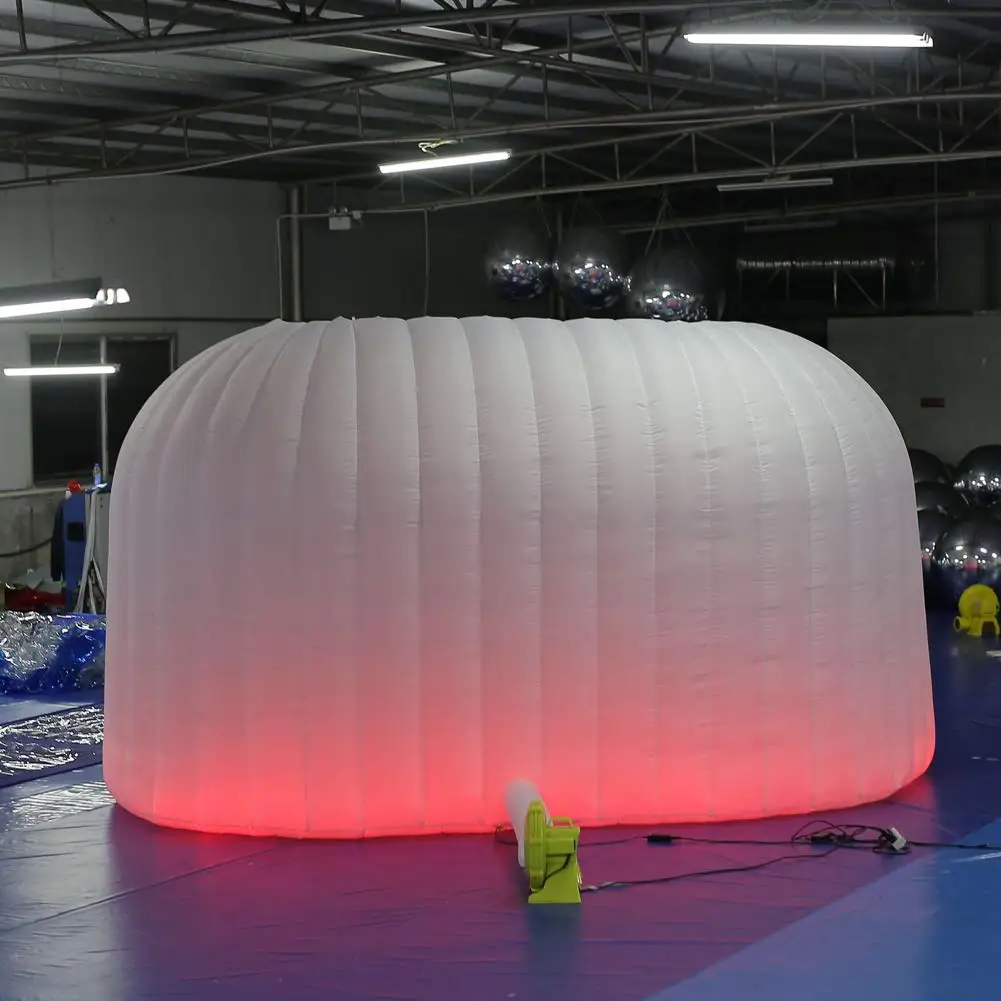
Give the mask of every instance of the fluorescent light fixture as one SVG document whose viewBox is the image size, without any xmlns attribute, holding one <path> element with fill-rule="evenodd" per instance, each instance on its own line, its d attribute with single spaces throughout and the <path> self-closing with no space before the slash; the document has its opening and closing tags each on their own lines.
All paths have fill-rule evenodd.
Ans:
<svg viewBox="0 0 1001 1001">
<path fill-rule="evenodd" d="M 76 281 L 57 282 L 37 285 L 0 289 L 0 319 L 37 316 L 86 310 L 98 306 L 122 304 L 131 301 L 128 292 L 123 288 L 104 288 L 100 279 L 87 279 Z"/>
<path fill-rule="evenodd" d="M 106 376 L 116 374 L 119 370 L 119 366 L 114 364 L 96 364 L 92 365 L 61 365 L 3 368 L 3 375 L 9 377 L 58 377 L 81 376 Z"/>
<path fill-rule="evenodd" d="M 131 298 L 126 289 L 122 288 L 108 288 L 99 290 L 97 297 L 97 305 L 105 305 L 126 304 L 130 302 Z"/>
<path fill-rule="evenodd" d="M 767 31 L 746 29 L 741 30 L 692 32 L 684 35 L 685 40 L 692 44 L 730 46 L 868 48 L 932 48 L 933 39 L 926 33 L 883 31 Z"/>
<path fill-rule="evenodd" d="M 754 181 L 722 182 L 717 185 L 718 191 L 723 192 L 754 191 L 781 190 L 803 188 L 829 187 L 833 185 L 833 177 L 776 178 Z"/>
<path fill-rule="evenodd" d="M 0 305 L 0 319 L 33 316 L 46 314 L 78 311 L 91 308 L 97 304 L 95 300 L 78 297 L 73 298 L 46 300 L 27 303 L 17 303 L 5 305 Z"/>
<path fill-rule="evenodd" d="M 446 156 L 428 156 L 417 160 L 380 164 L 379 169 L 382 174 L 390 174 L 430 170 L 461 166 L 504 161 L 508 160 L 511 155 L 510 151 L 502 150 Z"/>
</svg>

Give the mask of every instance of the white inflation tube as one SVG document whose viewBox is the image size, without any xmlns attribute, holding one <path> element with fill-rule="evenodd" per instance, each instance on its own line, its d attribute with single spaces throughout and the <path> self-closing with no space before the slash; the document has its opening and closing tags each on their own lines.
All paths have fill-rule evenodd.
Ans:
<svg viewBox="0 0 1001 1001">
<path fill-rule="evenodd" d="M 525 863 L 524 840 L 526 816 L 531 803 L 543 800 L 536 786 L 528 780 L 520 779 L 511 782 L 508 786 L 505 793 L 505 804 L 509 820 L 517 840 L 519 865 L 524 867 Z M 547 808 L 546 815 L 547 821 L 552 820 Z"/>
</svg>

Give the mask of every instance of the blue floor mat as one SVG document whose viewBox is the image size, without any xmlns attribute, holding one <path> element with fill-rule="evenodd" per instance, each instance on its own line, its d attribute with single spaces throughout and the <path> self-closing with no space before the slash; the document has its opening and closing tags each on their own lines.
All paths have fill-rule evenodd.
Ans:
<svg viewBox="0 0 1001 1001">
<path fill-rule="evenodd" d="M 881 1001 L 895 997 L 911 1001 L 950 1001 L 961 998 L 994 997 L 1000 965 L 997 946 L 1001 933 L 1001 910 L 995 905 L 1001 889 L 1001 851 L 958 852 L 939 850 L 811 915 L 786 930 L 735 955 L 648 1001 L 776 1001 L 809 997 L 810 1001 Z M 1001 844 L 1001 822 L 974 831 L 970 840 L 979 844 Z"/>
<path fill-rule="evenodd" d="M 950 1001 L 945 938 L 925 954 L 918 946 L 935 921 L 936 893 L 913 896 L 940 857 L 920 852 L 900 858 L 853 850 L 748 872 L 601 892 L 587 897 L 580 908 L 529 908 L 512 847 L 491 838 L 432 838 L 342 843 L 307 843 L 205 836 L 151 827 L 115 808 L 98 808 L 24 829 L 1 817 L 0 862 L 0 999 L 75 1001 L 266 1001 L 335 997 L 340 1001 L 441 1001 L 469 997 L 491 1001 L 644 1001 L 673 987 L 681 993 L 776 942 L 788 943 L 770 954 L 802 976 L 774 982 L 769 1001 L 833 996 L 822 992 L 825 975 L 847 996 L 869 1001 L 864 978 L 898 986 L 882 996 Z M 939 748 L 929 773 L 887 802 L 833 814 L 827 820 L 899 827 L 912 840 L 954 840 L 983 827 L 1001 815 L 1001 663 L 986 656 L 985 644 L 953 635 L 946 620 L 933 619 L 931 632 Z M 788 846 L 703 844 L 647 845 L 640 830 L 585 831 L 580 858 L 586 882 L 658 878 L 729 866 L 753 865 L 791 852 Z M 859 934 L 843 939 L 837 964 L 801 928 L 841 928 L 858 907 L 857 921 L 878 936 L 890 927 L 877 912 L 906 911 L 906 937 L 916 948 L 888 947 L 882 968 Z M 787 840 L 803 819 L 688 828 L 683 833 L 721 839 Z M 951 921 L 975 921 L 984 904 L 973 877 L 948 885 Z M 965 954 L 991 986 L 1001 979 L 1001 958 L 985 947 L 994 930 L 993 917 Z M 42 818 L 51 804 L 20 793 L 63 781 L 62 776 L 16 789 L 19 814 Z M 731 993 L 677 995 L 678 999 L 751 999 L 758 995 Z M 920 966 L 931 961 L 942 966 L 938 979 Z M 815 980 L 805 961 L 817 956 Z"/>
</svg>

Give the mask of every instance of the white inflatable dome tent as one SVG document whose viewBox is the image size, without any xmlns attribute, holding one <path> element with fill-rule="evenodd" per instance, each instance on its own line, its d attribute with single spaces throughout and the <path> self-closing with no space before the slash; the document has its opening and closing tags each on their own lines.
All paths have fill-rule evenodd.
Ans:
<svg viewBox="0 0 1001 1001">
<path fill-rule="evenodd" d="M 504 791 L 510 779 L 530 778 L 554 811 L 586 825 L 725 820 L 844 807 L 888 796 L 925 770 L 933 751 L 933 718 L 913 486 L 907 453 L 891 416 L 864 381 L 828 352 L 787 332 L 741 323 L 667 324 L 651 321 L 505 319 L 482 317 L 274 322 L 221 343 L 186 364 L 154 394 L 130 432 L 117 465 L 112 502 L 105 761 L 106 783 L 123 807 L 158 824 L 216 832 L 322 838 L 490 830 L 505 820 Z"/>
</svg>

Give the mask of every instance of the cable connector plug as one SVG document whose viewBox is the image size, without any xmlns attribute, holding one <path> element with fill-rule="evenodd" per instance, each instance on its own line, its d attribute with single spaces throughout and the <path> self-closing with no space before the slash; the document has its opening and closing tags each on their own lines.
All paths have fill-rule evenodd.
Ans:
<svg viewBox="0 0 1001 1001">
<path fill-rule="evenodd" d="M 891 827 L 885 833 L 880 847 L 885 851 L 897 854 L 906 853 L 910 847 L 908 842 L 904 836 L 895 827 Z"/>
</svg>

